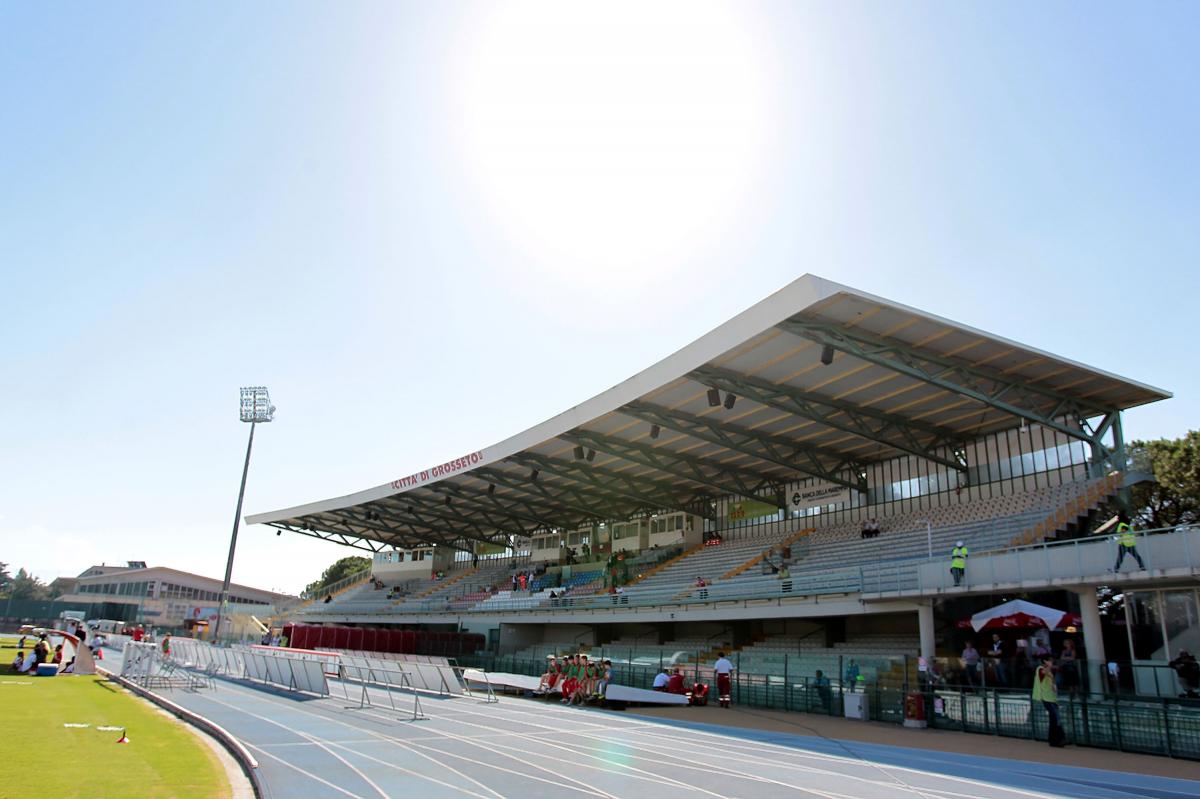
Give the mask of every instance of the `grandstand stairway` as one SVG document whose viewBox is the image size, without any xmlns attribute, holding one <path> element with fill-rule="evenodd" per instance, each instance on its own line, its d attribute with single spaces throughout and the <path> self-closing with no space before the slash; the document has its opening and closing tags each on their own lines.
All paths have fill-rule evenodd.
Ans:
<svg viewBox="0 0 1200 799">
<path fill-rule="evenodd" d="M 1007 546 L 1014 547 L 1027 545 L 1057 538 L 1059 533 L 1078 531 L 1081 519 L 1086 523 L 1100 507 L 1114 495 L 1122 485 L 1124 480 L 1124 472 L 1115 472 L 1107 476 L 1088 483 L 1082 494 L 1074 498 L 1063 506 L 1054 510 L 1043 519 L 1011 540 Z"/>
</svg>

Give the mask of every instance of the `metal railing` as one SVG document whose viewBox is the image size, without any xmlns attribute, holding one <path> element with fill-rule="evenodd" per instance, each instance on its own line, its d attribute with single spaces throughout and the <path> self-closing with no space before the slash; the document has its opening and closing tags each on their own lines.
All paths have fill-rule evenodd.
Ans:
<svg viewBox="0 0 1200 799">
<path fill-rule="evenodd" d="M 861 681 L 846 672 L 852 660 L 862 663 L 866 656 L 846 654 L 831 660 L 828 672 L 818 676 L 813 668 L 803 666 L 804 656 L 784 656 L 781 673 L 742 671 L 740 653 L 734 654 L 733 704 L 749 707 L 840 716 L 845 714 L 847 695 L 865 694 L 870 720 L 900 724 L 905 720 L 907 698 L 921 703 L 926 721 L 932 728 L 1040 740 L 1048 738 L 1047 710 L 1032 700 L 1029 688 L 991 688 L 981 685 L 955 685 L 923 679 L 915 670 L 915 659 L 907 656 L 881 658 L 896 667 L 865 674 Z M 1137 697 L 1117 690 L 1106 694 L 1068 688 L 1059 693 L 1059 717 L 1070 741 L 1076 745 L 1200 760 L 1200 700 Z M 493 671 L 539 676 L 546 670 L 546 659 L 490 654 L 460 658 L 460 663 Z M 650 688 L 661 667 L 612 659 L 613 682 L 639 688 Z M 689 663 L 684 674 L 687 682 L 715 683 L 711 668 Z"/>
<path fill-rule="evenodd" d="M 367 566 L 363 569 L 334 582 L 320 586 L 314 590 L 301 592 L 300 597 L 304 600 L 318 600 L 347 588 L 357 583 L 366 581 L 371 573 L 371 567 Z"/>
<path fill-rule="evenodd" d="M 941 592 L 955 588 L 947 557 L 933 556 L 792 574 L 788 580 L 762 576 L 719 582 L 700 588 L 685 583 L 641 589 L 634 585 L 626 593 L 565 597 L 539 602 L 530 596 L 488 601 L 486 607 L 475 606 L 460 612 L 477 613 L 587 611 L 604 611 L 700 604 L 721 604 L 802 598 L 817 595 L 858 593 L 899 596 Z M 1110 572 L 1117 555 L 1117 543 L 1106 535 L 972 554 L 968 562 L 963 589 L 1002 585 L 1045 584 L 1079 578 L 1111 577 Z M 1148 569 L 1172 568 L 1200 574 L 1200 529 L 1181 527 L 1137 532 L 1137 549 Z M 384 617 L 399 614 L 431 614 L 453 610 L 449 599 L 405 603 L 374 612 L 346 611 L 345 616 Z M 1127 557 L 1123 572 L 1138 566 L 1135 560 Z M 325 614 L 338 614 L 336 608 L 326 608 Z"/>
</svg>

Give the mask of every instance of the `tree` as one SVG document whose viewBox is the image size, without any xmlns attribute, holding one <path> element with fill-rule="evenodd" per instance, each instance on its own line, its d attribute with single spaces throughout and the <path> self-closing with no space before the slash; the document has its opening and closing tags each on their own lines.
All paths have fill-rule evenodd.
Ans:
<svg viewBox="0 0 1200 799">
<path fill-rule="evenodd" d="M 20 568 L 11 582 L 10 595 L 12 599 L 21 600 L 46 600 L 51 598 L 51 593 L 47 585 L 33 575 L 27 572 L 24 568 Z"/>
<path fill-rule="evenodd" d="M 361 572 L 370 567 L 372 561 L 368 558 L 357 556 L 350 556 L 339 559 L 326 569 L 318 580 L 308 584 L 304 590 L 305 594 L 311 596 L 320 592 L 322 588 L 337 582 L 353 574 Z"/>
<path fill-rule="evenodd" d="M 1134 524 L 1146 528 L 1163 528 L 1200 521 L 1200 431 L 1189 431 L 1186 436 L 1176 439 L 1161 439 L 1147 442 L 1135 441 L 1131 445 L 1135 462 L 1141 470 L 1153 472 L 1156 481 L 1137 484 L 1130 490 Z"/>
<path fill-rule="evenodd" d="M 8 564 L 0 561 L 0 596 L 4 596 L 7 597 L 11 588 L 12 578 L 8 571 Z"/>
</svg>

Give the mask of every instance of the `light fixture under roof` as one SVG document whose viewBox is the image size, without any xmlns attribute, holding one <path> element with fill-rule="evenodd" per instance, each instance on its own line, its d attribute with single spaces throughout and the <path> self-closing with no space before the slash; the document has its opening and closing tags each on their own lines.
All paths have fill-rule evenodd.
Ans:
<svg viewBox="0 0 1200 799">
<path fill-rule="evenodd" d="M 651 424 L 650 431 L 650 439 L 658 439 L 661 432 L 661 427 L 657 424 Z"/>
<path fill-rule="evenodd" d="M 717 407 L 721 405 L 720 391 L 716 388 L 709 388 L 707 392 L 707 399 L 709 407 Z"/>
<path fill-rule="evenodd" d="M 825 344 L 822 348 L 820 359 L 821 363 L 825 365 L 831 365 L 834 359 L 835 352 L 834 347 L 830 344 Z"/>
</svg>

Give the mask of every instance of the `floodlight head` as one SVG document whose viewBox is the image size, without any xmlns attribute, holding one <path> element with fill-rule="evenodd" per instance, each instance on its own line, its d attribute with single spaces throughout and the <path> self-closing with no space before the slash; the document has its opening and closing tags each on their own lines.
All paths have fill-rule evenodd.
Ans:
<svg viewBox="0 0 1200 799">
<path fill-rule="evenodd" d="M 254 386 L 240 388 L 240 418 L 242 422 L 263 423 L 272 421 L 276 408 L 270 402 L 268 389 L 264 386 Z"/>
</svg>

